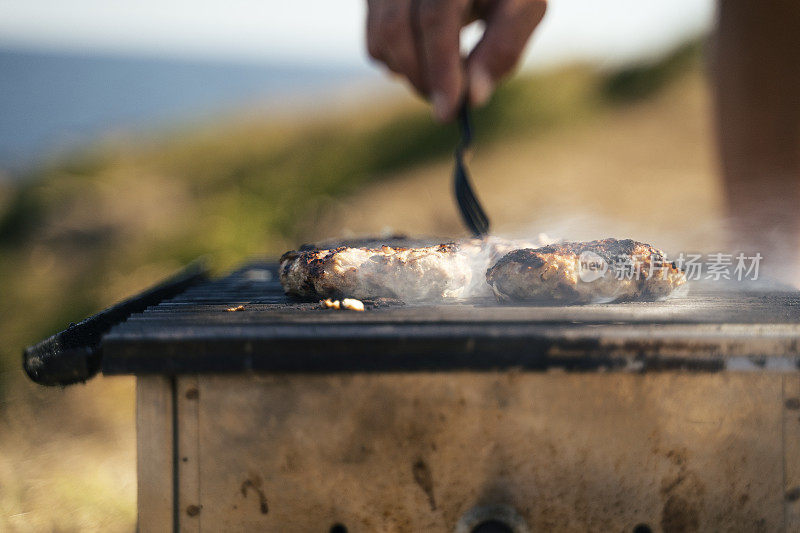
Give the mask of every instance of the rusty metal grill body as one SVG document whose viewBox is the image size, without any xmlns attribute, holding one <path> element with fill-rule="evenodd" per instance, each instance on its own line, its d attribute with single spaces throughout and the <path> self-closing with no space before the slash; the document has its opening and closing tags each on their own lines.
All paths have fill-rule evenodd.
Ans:
<svg viewBox="0 0 800 533">
<path fill-rule="evenodd" d="M 686 298 L 660 302 L 561 307 L 501 306 L 489 301 L 423 306 L 384 303 L 363 313 L 323 310 L 315 303 L 291 302 L 282 293 L 273 263 L 253 263 L 225 278 L 196 285 L 182 294 L 133 315 L 102 338 L 102 369 L 105 374 L 136 374 L 138 383 L 139 483 L 140 529 L 161 531 L 166 523 L 184 531 L 471 531 L 476 519 L 511 521 L 515 531 L 800 531 L 800 295 L 794 291 L 736 292 L 697 289 Z"/>
</svg>

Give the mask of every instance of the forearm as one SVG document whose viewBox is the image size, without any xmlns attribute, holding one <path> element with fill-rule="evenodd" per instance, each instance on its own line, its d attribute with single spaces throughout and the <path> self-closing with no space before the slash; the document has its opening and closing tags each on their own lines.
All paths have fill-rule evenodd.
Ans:
<svg viewBox="0 0 800 533">
<path fill-rule="evenodd" d="M 800 4 L 792 0 L 767 0 L 760 2 L 741 0 L 721 0 L 719 8 L 719 24 L 714 45 L 713 73 L 716 93 L 716 115 L 720 159 L 727 210 L 730 218 L 731 244 L 737 248 L 764 252 L 765 264 L 783 270 L 778 276 L 800 268 L 800 180 Z"/>
</svg>

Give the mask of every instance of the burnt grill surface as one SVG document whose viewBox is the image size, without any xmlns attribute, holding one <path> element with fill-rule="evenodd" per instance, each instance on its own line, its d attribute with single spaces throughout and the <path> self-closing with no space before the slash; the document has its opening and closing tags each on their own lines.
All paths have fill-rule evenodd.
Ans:
<svg viewBox="0 0 800 533">
<path fill-rule="evenodd" d="M 574 306 L 507 306 L 490 300 L 432 305 L 405 305 L 393 301 L 367 302 L 367 312 L 323 310 L 317 302 L 298 302 L 286 298 L 278 281 L 276 263 L 253 263 L 225 277 L 197 285 L 176 297 L 135 314 L 103 337 L 103 372 L 109 374 L 267 371 L 290 372 L 340 372 L 521 369 L 610 370 L 640 371 L 674 369 L 717 371 L 725 369 L 797 371 L 800 358 L 800 294 L 796 291 L 718 290 L 694 289 L 688 297 L 664 301 Z"/>
</svg>

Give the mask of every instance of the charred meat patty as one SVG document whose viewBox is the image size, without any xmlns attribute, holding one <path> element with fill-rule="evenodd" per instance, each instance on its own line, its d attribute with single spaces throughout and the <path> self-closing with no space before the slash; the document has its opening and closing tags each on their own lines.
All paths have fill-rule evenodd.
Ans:
<svg viewBox="0 0 800 533">
<path fill-rule="evenodd" d="M 499 301 L 543 301 L 563 303 L 581 303 L 660 299 L 669 295 L 686 281 L 684 274 L 672 263 L 668 262 L 663 252 L 647 244 L 630 240 L 606 239 L 586 242 L 565 242 L 537 248 L 516 249 L 505 255 L 486 271 L 486 280 Z"/>
<path fill-rule="evenodd" d="M 409 301 L 439 300 L 463 297 L 472 278 L 469 257 L 454 243 L 433 246 L 410 248 L 383 246 L 376 248 L 343 246 L 330 249 L 310 249 L 288 252 L 282 256 L 280 264 L 280 281 L 287 294 L 301 299 L 311 299 L 347 297 L 361 299 L 388 297 Z"/>
</svg>

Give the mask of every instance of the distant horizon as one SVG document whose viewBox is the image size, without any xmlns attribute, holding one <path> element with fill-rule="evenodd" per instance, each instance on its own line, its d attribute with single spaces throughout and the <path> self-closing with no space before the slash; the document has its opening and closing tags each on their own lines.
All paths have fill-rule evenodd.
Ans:
<svg viewBox="0 0 800 533">
<path fill-rule="evenodd" d="M 374 66 L 369 63 L 330 61 L 326 59 L 315 62 L 286 57 L 253 56 L 188 54 L 172 51 L 159 51 L 146 49 L 122 48 L 101 48 L 74 46 L 52 45 L 45 43 L 8 40 L 0 36 L 0 53 L 13 53 L 35 55 L 60 56 L 84 58 L 152 60 L 190 64 L 244 66 L 263 66 L 285 68 L 304 68 L 363 71 L 371 70 Z"/>
<path fill-rule="evenodd" d="M 402 87 L 398 81 L 389 79 L 368 57 L 361 42 L 362 32 L 358 25 L 349 25 L 344 45 L 316 54 L 325 35 L 287 54 L 294 44 L 301 43 L 283 27 L 286 45 L 259 53 L 238 53 L 224 46 L 212 53 L 210 48 L 182 47 L 177 44 L 155 48 L 158 38 L 145 47 L 128 41 L 66 39 L 64 35 L 4 31 L 2 16 L 5 9 L 0 5 L 0 68 L 5 74 L 0 80 L 0 112 L 5 118 L 0 124 L 0 170 L 19 174 L 45 157 L 93 143 L 108 131 L 152 131 L 173 123 L 177 124 L 204 119 L 255 104 L 264 105 L 279 98 L 306 95 L 346 82 L 373 83 L 379 92 L 383 86 L 387 92 Z M 705 8 L 693 8 L 701 15 L 680 30 L 674 19 L 670 24 L 673 29 L 657 38 L 629 44 L 626 53 L 610 53 L 608 47 L 587 54 L 586 38 L 565 39 L 563 34 L 569 13 L 559 18 L 559 8 L 551 4 L 549 16 L 534 38 L 522 70 L 544 70 L 571 63 L 588 63 L 606 67 L 634 62 L 657 55 L 709 26 L 708 0 L 701 1 Z M 479 38 L 479 29 L 471 26 L 463 35 L 467 45 Z M 639 24 L 636 16 L 619 27 Z M 684 0 L 680 0 L 684 15 L 691 11 Z M 561 39 L 561 47 L 554 56 L 552 47 Z M 585 0 L 573 0 L 571 9 Z M 550 60 L 546 59 L 550 34 Z M 44 20 L 41 29 L 53 22 Z"/>
<path fill-rule="evenodd" d="M 380 78 L 380 73 L 353 66 L 293 64 L 288 62 L 238 62 L 99 52 L 47 51 L 0 47 L 0 108 L 0 175 L 10 171 L 12 179 L 52 154 L 80 148 L 113 131 L 144 131 L 162 129 L 168 125 L 207 119 L 255 105 L 264 106 L 281 98 L 294 99 L 345 83 Z"/>
</svg>

